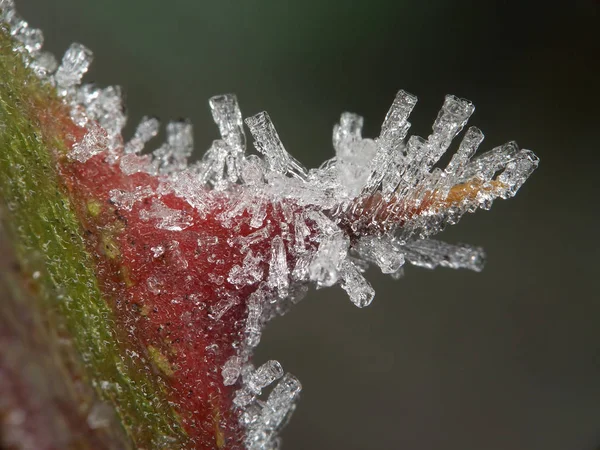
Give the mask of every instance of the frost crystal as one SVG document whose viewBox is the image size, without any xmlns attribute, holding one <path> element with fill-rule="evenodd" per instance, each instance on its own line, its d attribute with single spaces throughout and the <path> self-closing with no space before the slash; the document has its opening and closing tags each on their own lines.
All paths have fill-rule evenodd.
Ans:
<svg viewBox="0 0 600 450">
<path fill-rule="evenodd" d="M 193 144 L 192 127 L 190 123 L 186 122 L 172 122 L 167 125 L 167 142 L 153 152 L 158 165 L 160 173 L 167 174 L 183 170 L 187 167 L 187 160 L 191 154 L 193 149 Z"/>
<path fill-rule="evenodd" d="M 417 240 L 409 242 L 401 247 L 407 261 L 414 265 L 431 269 L 439 266 L 457 269 L 463 268 L 478 271 L 482 271 L 485 260 L 485 255 L 482 248 L 471 247 L 467 245 L 452 245 L 438 241 L 427 239 L 425 240 Z"/>
<path fill-rule="evenodd" d="M 157 220 L 156 228 L 173 231 L 180 231 L 188 227 L 193 223 L 192 220 L 185 212 L 169 208 L 159 199 L 154 199 L 150 209 L 142 209 L 139 214 L 141 220 L 146 221 L 153 219 Z"/>
<path fill-rule="evenodd" d="M 282 238 L 278 236 L 273 239 L 271 250 L 270 269 L 267 281 L 268 286 L 276 290 L 280 298 L 284 298 L 288 296 L 289 280 L 289 273 L 287 263 L 285 247 Z"/>
<path fill-rule="evenodd" d="M 158 134 L 159 128 L 159 121 L 155 118 L 143 117 L 135 132 L 133 137 L 126 145 L 124 149 L 125 154 L 140 154 L 144 147 L 147 142 Z"/>
<path fill-rule="evenodd" d="M 453 245 L 430 239 L 447 225 L 456 223 L 464 213 L 489 208 L 495 199 L 513 197 L 539 163 L 537 156 L 511 142 L 475 156 L 484 134 L 477 128 L 469 127 L 445 168 L 439 161 L 475 111 L 471 102 L 448 94 L 427 138 L 409 136 L 409 116 L 417 101 L 413 95 L 399 90 L 384 120 L 378 138 L 362 137 L 363 117 L 345 111 L 333 131 L 334 156 L 315 169 L 306 170 L 284 147 L 266 111 L 245 119 L 259 155 L 247 154 L 244 121 L 235 95 L 227 94 L 210 98 L 210 110 L 221 135 L 198 162 L 187 164 L 193 148 L 192 127 L 187 121 L 171 122 L 166 127 L 167 140 L 151 154 L 142 154 L 145 144 L 159 133 L 158 120 L 144 117 L 129 142 L 124 143 L 120 134 L 126 120 L 119 87 L 98 88 L 80 83 L 92 60 L 91 52 L 79 43 L 70 46 L 57 69 L 55 58 L 42 51 L 43 35 L 17 16 L 11 0 L 0 0 L 1 20 L 8 24 L 27 65 L 41 78 L 53 84 L 69 106 L 74 123 L 87 131 L 67 155 L 73 161 L 84 163 L 101 153 L 127 176 L 141 172 L 157 175 L 157 189 L 132 185 L 127 189 L 111 189 L 108 200 L 121 212 L 135 214 L 146 225 L 191 237 L 198 245 L 189 264 L 183 253 L 190 249 L 175 240 L 146 247 L 147 257 L 190 270 L 197 257 L 219 269 L 205 275 L 217 295 L 205 311 L 213 327 L 227 319 L 244 304 L 241 339 L 235 346 L 237 354 L 224 362 L 220 372 L 224 386 L 236 385 L 235 398 L 248 449 L 271 449 L 280 445 L 277 433 L 293 410 L 301 388 L 297 378 L 285 373 L 277 361 L 269 361 L 255 370 L 248 361 L 268 319 L 283 313 L 302 296 L 304 284 L 311 282 L 319 288 L 340 283 L 353 304 L 362 308 L 372 303 L 375 293 L 363 274 L 371 263 L 395 278 L 402 276 L 404 262 L 425 268 L 444 267 L 481 271 L 485 257 L 481 248 Z M 214 220 L 210 225 L 232 231 L 225 239 L 193 229 L 195 217 Z M 162 296 L 169 281 L 160 273 L 146 278 L 147 292 Z M 208 306 L 200 295 L 193 291 L 186 297 L 199 310 Z M 264 387 L 277 382 L 266 400 L 260 399 Z M 237 263 L 225 266 L 223 254 L 237 256 Z M 206 354 L 219 355 L 219 345 L 207 345 Z M 170 202 L 175 198 L 186 207 L 177 207 Z M 172 299 L 173 306 L 182 304 L 180 297 Z"/>
<path fill-rule="evenodd" d="M 80 83 L 83 76 L 87 71 L 92 61 L 92 52 L 84 46 L 80 44 L 74 43 L 69 48 L 65 54 L 59 67 L 54 77 L 59 92 L 66 94 L 73 88 Z"/>
<path fill-rule="evenodd" d="M 290 416 L 295 407 L 295 402 L 301 389 L 300 382 L 292 375 L 286 373 L 277 384 L 260 410 L 255 413 L 257 417 L 249 424 L 246 445 L 249 450 L 255 450 L 272 449 L 275 445 L 277 431 L 285 424 L 285 420 Z"/>
</svg>

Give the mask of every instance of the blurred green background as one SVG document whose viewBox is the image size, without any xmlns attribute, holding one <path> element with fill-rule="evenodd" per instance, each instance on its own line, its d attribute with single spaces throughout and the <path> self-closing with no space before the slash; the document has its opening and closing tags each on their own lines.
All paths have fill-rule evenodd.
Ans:
<svg viewBox="0 0 600 450">
<path fill-rule="evenodd" d="M 491 212 L 479 212 L 442 234 L 444 240 L 482 245 L 488 252 L 488 267 L 480 274 L 442 269 L 433 272 L 408 267 L 406 277 L 396 282 L 373 271 L 368 275 L 378 294 L 373 304 L 364 310 L 355 309 L 339 288 L 311 293 L 292 313 L 273 322 L 264 334 L 256 360 L 277 359 L 303 382 L 304 392 L 293 419 L 284 432 L 284 449 L 536 450 L 594 450 L 600 443 L 600 318 L 598 217 L 598 125 L 600 40 L 598 30 L 600 4 L 595 0 L 552 3 L 435 1 L 301 1 L 17 0 L 19 10 L 31 24 L 44 30 L 48 49 L 60 56 L 73 40 L 92 48 L 96 59 L 87 81 L 121 85 L 126 93 L 130 134 L 142 115 L 153 113 L 165 121 L 185 117 L 193 120 L 199 153 L 218 137 L 206 103 L 211 95 L 235 91 L 246 116 L 268 109 L 288 150 L 308 166 L 316 166 L 332 155 L 331 128 L 344 109 L 365 115 L 367 135 L 374 136 L 397 90 L 403 88 L 421 98 L 411 119 L 414 133 L 426 136 L 445 94 L 450 93 L 473 100 L 478 110 L 470 122 L 486 132 L 485 150 L 512 139 L 541 156 L 541 167 L 513 201 L 498 201 Z"/>
</svg>

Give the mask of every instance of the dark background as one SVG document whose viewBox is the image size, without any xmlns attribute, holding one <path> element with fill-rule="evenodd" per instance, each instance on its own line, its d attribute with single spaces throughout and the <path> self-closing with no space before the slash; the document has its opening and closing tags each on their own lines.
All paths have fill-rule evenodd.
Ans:
<svg viewBox="0 0 600 450">
<path fill-rule="evenodd" d="M 478 110 L 470 122 L 486 132 L 485 150 L 512 139 L 539 155 L 542 165 L 513 201 L 498 201 L 491 212 L 478 212 L 442 234 L 444 240 L 482 245 L 488 252 L 488 265 L 482 274 L 441 269 L 434 272 L 408 267 L 405 279 L 396 282 L 373 271 L 368 275 L 378 293 L 373 304 L 364 310 L 355 309 L 339 288 L 313 292 L 292 313 L 273 322 L 265 332 L 255 362 L 277 359 L 303 382 L 304 391 L 294 418 L 284 432 L 284 449 L 531 450 L 593 450 L 600 444 L 600 247 L 598 241 L 598 155 L 600 30 L 597 0 L 546 3 L 508 2 L 303 1 L 17 0 L 17 6 L 31 24 L 44 30 L 48 49 L 61 56 L 70 42 L 79 41 L 95 51 L 95 62 L 87 80 L 124 86 L 130 118 L 129 134 L 144 113 L 167 119 L 192 118 L 199 152 L 218 136 L 206 102 L 214 94 L 236 92 L 245 116 L 268 109 L 288 150 L 308 166 L 315 166 L 332 155 L 331 130 L 343 109 L 365 115 L 367 135 L 373 137 L 399 87 L 421 98 L 411 120 L 414 133 L 426 136 L 445 94 L 450 93 L 473 100 Z"/>
</svg>

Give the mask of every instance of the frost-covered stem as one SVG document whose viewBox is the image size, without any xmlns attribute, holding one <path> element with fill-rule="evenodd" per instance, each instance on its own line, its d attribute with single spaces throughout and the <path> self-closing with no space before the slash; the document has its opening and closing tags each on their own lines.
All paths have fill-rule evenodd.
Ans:
<svg viewBox="0 0 600 450">
<path fill-rule="evenodd" d="M 0 197 L 4 224 L 19 271 L 6 273 L 4 283 L 18 282 L 25 286 L 27 295 L 2 298 L 2 319 L 9 322 L 1 331 L 10 333 L 2 343 L 0 359 L 3 374 L 19 373 L 29 361 L 39 361 L 40 367 L 65 371 L 64 389 L 78 394 L 57 405 L 68 410 L 65 417 L 76 418 L 71 423 L 88 423 L 90 427 L 109 427 L 116 423 L 126 424 L 127 434 L 139 445 L 164 442 L 165 437 L 177 441 L 178 431 L 171 410 L 161 398 L 159 385 L 136 365 L 117 338 L 111 311 L 100 292 L 90 256 L 85 249 L 84 234 L 56 170 L 56 164 L 52 156 L 66 151 L 66 143 L 60 133 L 65 110 L 51 87 L 42 83 L 23 65 L 23 55 L 17 52 L 12 39 L 3 28 L 0 33 Z M 27 420 L 36 412 L 25 407 L 30 399 L 25 399 L 22 405 L 0 401 L 0 427 L 8 439 L 20 420 Z M 32 342 L 41 342 L 42 347 L 30 346 L 16 347 L 13 330 L 24 311 L 16 311 L 16 317 L 9 313 L 14 308 L 29 310 L 35 325 L 30 330 Z M 61 349 L 47 364 L 38 355 L 45 346 Z M 26 429 L 36 441 L 45 439 L 45 427 Z M 64 443 L 81 440 L 81 432 L 59 436 Z M 11 389 L 2 382 L 0 398 L 10 399 L 4 389 Z M 44 391 L 45 382 L 41 381 L 34 386 Z M 126 446 L 121 439 L 112 445 L 118 447 Z M 7 374 L 2 380 L 11 383 L 11 377 Z M 19 300 L 19 305 L 12 303 L 10 298 Z M 34 448 L 53 448 L 50 444 Z M 41 333 L 50 333 L 47 341 Z M 72 401 L 80 402 L 72 410 Z M 25 395 L 39 395 L 33 390 Z M 11 357 L 13 351 L 17 352 L 18 358 Z M 52 117 L 52 121 L 45 121 L 43 117 Z M 90 444 L 88 448 L 104 448 Z"/>
<path fill-rule="evenodd" d="M 244 122 L 235 94 L 212 97 L 211 112 L 221 134 L 201 160 L 188 164 L 193 148 L 191 124 L 187 121 L 171 122 L 166 126 L 166 141 L 150 155 L 142 153 L 145 143 L 157 135 L 158 121 L 144 117 L 131 140 L 125 144 L 121 132 L 126 121 L 119 87 L 104 88 L 80 83 L 91 62 L 92 52 L 80 44 L 71 44 L 58 66 L 52 56 L 42 52 L 42 35 L 17 16 L 11 0 L 0 0 L 4 30 L 1 35 L 0 74 L 5 82 L 0 87 L 0 191 L 19 260 L 43 298 L 57 300 L 41 307 L 56 310 L 64 325 L 66 339 L 73 342 L 85 380 L 96 389 L 98 397 L 111 403 L 127 434 L 137 447 L 270 450 L 279 447 L 278 432 L 294 409 L 302 385 L 274 360 L 255 368 L 250 360 L 264 325 L 298 301 L 310 283 L 322 288 L 339 283 L 357 307 L 369 306 L 376 293 L 362 273 L 373 263 L 384 273 L 400 276 L 404 262 L 431 269 L 437 266 L 482 270 L 484 258 L 482 249 L 428 239 L 467 212 L 489 208 L 495 199 L 512 197 L 538 165 L 537 156 L 511 142 L 474 157 L 484 135 L 475 127 L 468 128 L 450 162 L 443 168 L 439 161 L 474 111 L 473 103 L 448 94 L 427 138 L 407 135 L 410 126 L 407 119 L 416 102 L 415 96 L 399 90 L 376 139 L 362 138 L 362 117 L 345 112 L 333 131 L 334 157 L 310 171 L 286 151 L 267 112 L 244 119 L 259 155 L 247 154 Z M 262 390 L 275 383 L 268 396 Z M 41 269 L 30 268 L 38 260 Z"/>
</svg>

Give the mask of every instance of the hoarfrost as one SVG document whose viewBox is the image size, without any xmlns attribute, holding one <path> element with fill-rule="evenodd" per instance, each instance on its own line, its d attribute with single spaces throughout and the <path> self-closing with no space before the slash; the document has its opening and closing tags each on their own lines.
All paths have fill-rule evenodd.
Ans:
<svg viewBox="0 0 600 450">
<path fill-rule="evenodd" d="M 466 245 L 453 245 L 430 239 L 424 240 L 416 240 L 406 244 L 401 247 L 405 254 L 406 260 L 414 265 L 431 269 L 439 266 L 457 269 L 463 268 L 478 271 L 482 271 L 485 260 L 485 256 L 483 249 Z"/>
<path fill-rule="evenodd" d="M 345 261 L 343 267 L 341 287 L 346 291 L 350 299 L 356 306 L 361 308 L 369 305 L 372 301 L 375 295 L 374 289 L 371 286 L 353 263 L 349 261 Z"/>
<path fill-rule="evenodd" d="M 273 448 L 274 440 L 277 440 L 276 434 L 285 423 L 295 408 L 295 402 L 301 390 L 301 384 L 295 377 L 289 374 L 285 374 L 280 380 L 272 391 L 257 417 L 255 421 L 248 426 L 247 431 L 246 445 L 249 450 L 259 450 Z"/>
<path fill-rule="evenodd" d="M 268 286 L 276 290 L 279 297 L 284 298 L 288 296 L 289 282 L 289 275 L 287 262 L 285 245 L 281 237 L 279 235 L 273 239 L 271 247 L 271 257 L 269 265 L 269 274 L 267 280 Z"/>
<path fill-rule="evenodd" d="M 225 297 L 217 302 L 217 303 L 211 306 L 209 316 L 213 320 L 217 321 L 238 302 L 238 299 L 234 297 Z"/>
<path fill-rule="evenodd" d="M 243 125 L 242 115 L 235 95 L 231 94 L 212 97 L 209 102 L 214 121 L 218 126 L 221 136 L 236 158 L 245 151 L 246 140 Z"/>
<path fill-rule="evenodd" d="M 69 158 L 81 162 L 85 162 L 92 157 L 105 151 L 109 143 L 108 137 L 106 133 L 99 125 L 94 124 L 88 128 L 88 130 L 82 140 L 75 143 L 68 155 Z"/>
<path fill-rule="evenodd" d="M 125 154 L 137 154 L 141 153 L 146 143 L 158 134 L 159 128 L 159 124 L 158 119 L 144 116 L 137 127 L 133 137 L 125 146 L 124 151 Z"/>
<path fill-rule="evenodd" d="M 237 380 L 240 375 L 242 367 L 242 358 L 237 356 L 233 356 L 225 362 L 222 369 L 223 383 L 226 387 L 234 384 Z"/>
<path fill-rule="evenodd" d="M 156 220 L 156 228 L 172 231 L 180 231 L 192 225 L 193 221 L 191 217 L 183 211 L 173 209 L 168 207 L 159 198 L 154 198 L 150 209 L 143 209 L 139 212 L 140 220 L 145 221 Z"/>
<path fill-rule="evenodd" d="M 481 271 L 485 258 L 481 248 L 450 244 L 428 239 L 448 224 L 454 224 L 467 212 L 489 208 L 495 199 L 513 197 L 540 162 L 530 150 L 520 150 L 513 141 L 476 156 L 484 135 L 478 128 L 470 127 L 444 169 L 438 163 L 475 111 L 472 102 L 451 95 L 446 96 L 428 137 L 409 136 L 409 116 L 418 99 L 405 91 L 398 91 L 376 138 L 362 137 L 363 118 L 355 113 L 343 113 L 333 131 L 334 156 L 310 172 L 287 152 L 267 112 L 262 112 L 245 120 L 259 155 L 246 155 L 246 139 L 240 107 L 233 93 L 210 98 L 210 109 L 220 134 L 200 161 L 187 165 L 193 147 L 192 126 L 187 121 L 171 122 L 166 126 L 167 141 L 151 154 L 141 155 L 147 142 L 158 134 L 159 124 L 155 118 L 144 117 L 129 142 L 122 142 L 121 131 L 126 121 L 119 88 L 80 84 L 92 61 L 92 53 L 81 43 L 70 46 L 58 67 L 53 56 L 42 50 L 43 36 L 15 14 L 13 1 L 0 0 L 1 20 L 8 24 L 27 65 L 41 78 L 53 83 L 70 108 L 73 122 L 87 131 L 68 153 L 69 159 L 83 163 L 106 150 L 108 163 L 117 163 L 126 176 L 142 171 L 161 176 L 157 190 L 132 186 L 128 191 L 113 189 L 109 195 L 116 207 L 129 211 L 138 206 L 140 219 L 166 231 L 182 231 L 194 225 L 194 214 L 204 219 L 212 212 L 221 226 L 233 230 L 227 246 L 239 254 L 241 262 L 222 274 L 210 274 L 207 281 L 236 289 L 252 289 L 246 300 L 246 314 L 243 330 L 244 341 L 221 368 L 224 385 L 239 384 L 234 403 L 240 410 L 240 422 L 246 429 L 246 447 L 252 450 L 276 448 L 280 442 L 277 433 L 293 410 L 301 388 L 297 378 L 285 373 L 277 361 L 269 361 L 255 370 L 247 362 L 267 320 L 286 311 L 300 296 L 302 283 L 310 281 L 320 288 L 339 283 L 356 306 L 364 307 L 372 303 L 375 293 L 363 274 L 371 263 L 396 279 L 402 276 L 404 262 L 429 269 L 438 266 Z M 187 264 L 177 241 L 149 247 L 152 258 L 164 258 L 184 269 Z M 225 292 L 209 306 L 208 317 L 218 323 L 242 296 Z M 149 293 L 162 294 L 168 280 L 151 276 L 145 281 Z M 171 208 L 165 204 L 167 194 L 185 200 L 194 213 Z M 212 246 L 222 245 L 215 236 L 198 236 L 198 250 L 207 253 Z M 258 399 L 264 388 L 279 380 L 266 400 Z M 199 309 L 206 306 L 194 293 L 189 297 Z M 213 343 L 205 351 L 215 354 L 222 350 Z M 150 205 L 137 203 L 152 196 Z"/>
<path fill-rule="evenodd" d="M 228 277 L 229 284 L 230 283 L 237 286 L 243 286 L 255 284 L 262 280 L 264 271 L 261 266 L 262 258 L 253 256 L 251 249 L 244 258 L 242 266 L 238 265 L 234 265 L 231 270 Z"/>
<path fill-rule="evenodd" d="M 339 271 L 346 257 L 349 244 L 349 238 L 344 234 L 340 232 L 326 237 L 320 242 L 319 247 L 314 256 L 308 270 L 310 279 L 316 283 L 318 287 L 332 286 L 337 282 Z"/>
<path fill-rule="evenodd" d="M 83 76 L 88 70 L 93 58 L 92 52 L 82 44 L 74 43 L 69 48 L 64 55 L 61 63 L 57 70 L 54 78 L 59 94 L 66 95 L 76 86 L 80 83 Z"/>
<path fill-rule="evenodd" d="M 294 176 L 304 180 L 307 176 L 306 169 L 286 151 L 272 122 L 267 112 L 262 112 L 247 119 L 246 122 L 255 140 L 255 146 L 258 151 L 264 155 L 271 170 L 276 173 L 284 174 L 289 173 Z"/>
<path fill-rule="evenodd" d="M 130 211 L 135 203 L 144 199 L 155 194 L 151 188 L 147 187 L 136 186 L 133 191 L 128 192 L 120 189 L 114 189 L 109 192 L 109 197 L 111 201 L 118 207 Z"/>
<path fill-rule="evenodd" d="M 186 169 L 187 165 L 187 161 L 193 150 L 193 143 L 192 126 L 189 122 L 183 121 L 171 122 L 167 125 L 166 131 L 167 135 L 167 142 L 153 152 L 156 161 L 158 166 L 159 173 L 164 174 L 168 174 Z"/>
</svg>

